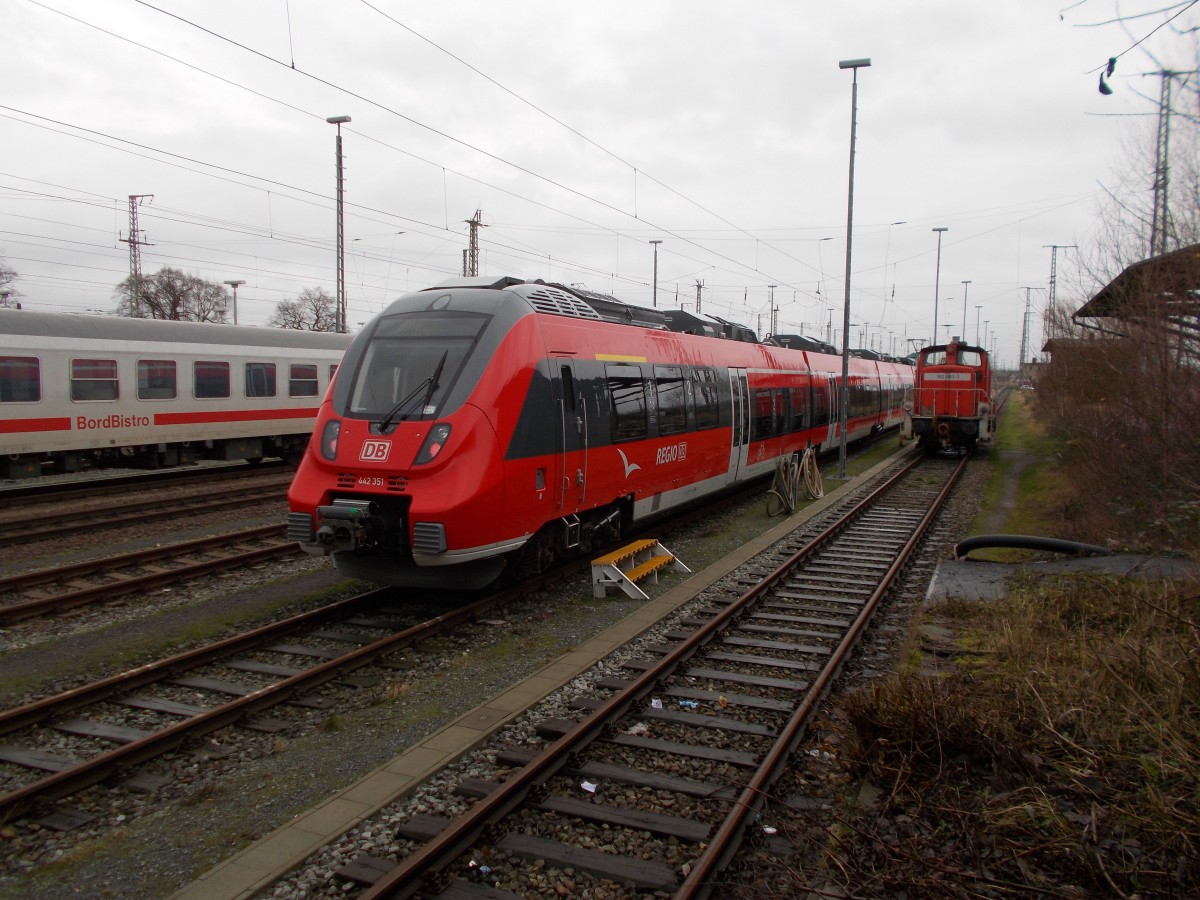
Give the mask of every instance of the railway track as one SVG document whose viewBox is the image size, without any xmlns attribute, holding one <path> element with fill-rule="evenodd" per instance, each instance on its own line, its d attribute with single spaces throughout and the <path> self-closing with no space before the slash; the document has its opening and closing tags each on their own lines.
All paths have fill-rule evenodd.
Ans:
<svg viewBox="0 0 1200 900">
<path fill-rule="evenodd" d="M 281 499 L 290 481 L 289 472 L 256 479 L 254 484 L 217 489 L 190 496 L 173 496 L 165 500 L 152 495 L 72 508 L 71 501 L 53 498 L 54 510 L 47 510 L 44 499 L 36 506 L 0 516 L 0 546 L 62 537 L 68 535 L 132 524 L 141 524 Z M 86 497 L 95 499 L 96 495 L 89 491 Z"/>
<path fill-rule="evenodd" d="M 303 697 L 304 693 L 458 626 L 527 593 L 588 566 L 578 559 L 510 590 L 499 591 L 431 619 L 419 622 L 410 610 L 387 607 L 388 589 L 373 591 L 0 713 L 0 768 L 0 814 L 0 823 L 107 780 L 126 776 L 137 766 L 232 724 L 265 731 L 277 726 L 261 719 L 261 713 L 282 703 L 312 706 L 320 701 Z M 100 749 L 86 758 L 74 758 L 46 749 L 48 734 L 76 735 Z M 208 705 L 178 701 L 177 688 L 211 698 Z M 70 812 L 50 817 L 62 827 L 72 827 L 83 819 Z M 712 505 L 672 518 L 677 522 L 711 513 Z M 161 727 L 146 728 L 148 718 L 157 717 Z M 717 505 L 732 503 L 746 492 L 740 492 Z M 409 597 L 406 608 L 418 601 Z"/>
<path fill-rule="evenodd" d="M 501 752 L 498 762 L 513 767 L 495 779 L 460 782 L 457 791 L 474 803 L 454 820 L 419 813 L 400 828 L 412 851 L 399 862 L 362 856 L 338 875 L 365 886 L 362 898 L 440 895 L 508 897 L 516 872 L 532 864 L 571 869 L 624 885 L 686 897 L 707 896 L 732 858 L 827 692 L 891 586 L 900 575 L 966 462 L 917 458 L 816 537 L 741 576 L 744 593 L 719 597 L 648 658 L 627 663 L 628 676 L 599 682 L 600 694 L 577 701 L 578 719 L 542 721 L 543 751 L 514 747 Z M 664 762 L 685 758 L 703 778 L 683 777 Z M 619 801 L 609 803 L 602 785 L 619 785 Z M 454 876 L 473 871 L 474 882 Z"/>
<path fill-rule="evenodd" d="M 0 821 L 9 820 L 37 804 L 60 798 L 107 779 L 126 777 L 135 766 L 232 724 L 269 732 L 277 725 L 260 717 L 263 712 L 282 703 L 322 707 L 321 699 L 306 699 L 303 693 L 475 616 L 495 600 L 484 601 L 414 625 L 412 613 L 376 607 L 385 591 L 373 591 L 0 713 L 0 760 L 8 770 L 4 793 L 0 794 Z M 96 750 L 84 759 L 46 750 L 49 735 L 71 735 L 81 738 L 80 748 Z M 186 689 L 190 702 L 180 702 L 179 687 Z"/>
<path fill-rule="evenodd" d="M 280 460 L 271 460 L 255 466 L 233 464 L 224 466 L 199 468 L 180 468 L 152 471 L 140 471 L 135 474 L 109 474 L 103 471 L 84 472 L 69 480 L 35 480 L 30 483 L 7 483 L 0 486 L 0 495 L 6 508 L 38 504 L 51 500 L 58 502 L 73 502 L 114 492 L 122 488 L 143 488 L 153 486 L 189 486 L 220 482 L 230 483 L 240 480 L 261 478 L 264 474 L 277 470 L 293 472 L 295 468 Z"/>
<path fill-rule="evenodd" d="M 82 606 L 106 602 L 140 591 L 148 590 L 210 574 L 300 553 L 295 543 L 286 540 L 286 526 L 268 525 L 203 539 L 151 548 L 92 561 L 0 578 L 0 627 Z"/>
</svg>

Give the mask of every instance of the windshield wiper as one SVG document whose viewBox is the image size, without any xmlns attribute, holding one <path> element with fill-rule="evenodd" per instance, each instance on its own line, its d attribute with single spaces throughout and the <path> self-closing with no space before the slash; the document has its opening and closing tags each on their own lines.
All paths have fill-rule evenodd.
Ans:
<svg viewBox="0 0 1200 900">
<path fill-rule="evenodd" d="M 449 351 L 445 351 L 433 374 L 423 379 L 403 398 L 390 409 L 388 413 L 376 423 L 376 428 L 381 434 L 386 432 L 397 417 L 402 420 L 407 418 L 407 413 L 400 414 L 417 396 L 422 390 L 426 391 L 420 407 L 427 406 L 438 386 L 440 376 Z"/>
</svg>

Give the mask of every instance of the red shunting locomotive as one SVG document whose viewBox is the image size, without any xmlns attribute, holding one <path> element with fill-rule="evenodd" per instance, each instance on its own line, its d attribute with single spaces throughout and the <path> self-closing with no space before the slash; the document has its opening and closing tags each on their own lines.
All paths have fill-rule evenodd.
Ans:
<svg viewBox="0 0 1200 900">
<path fill-rule="evenodd" d="M 915 384 L 910 397 L 905 403 L 905 417 L 901 433 L 904 438 L 916 436 L 920 445 L 929 452 L 944 450 L 971 450 L 981 441 L 991 441 L 995 432 L 995 412 L 992 390 L 992 373 L 987 351 L 964 343 L 956 336 L 948 344 L 928 346 L 918 355 Z"/>
<path fill-rule="evenodd" d="M 340 572 L 384 584 L 461 588 L 483 587 L 505 572 L 518 579 L 544 570 L 559 556 L 587 552 L 617 540 L 632 523 L 772 472 L 780 457 L 837 446 L 841 357 L 759 343 L 748 330 L 715 317 L 631 307 L 609 296 L 553 284 L 506 278 L 459 278 L 397 299 L 356 335 L 318 414 L 314 434 L 289 492 L 288 534 L 311 554 L 331 556 Z M 848 441 L 900 424 L 904 392 L 912 383 L 912 367 L 902 363 L 852 358 Z"/>
</svg>

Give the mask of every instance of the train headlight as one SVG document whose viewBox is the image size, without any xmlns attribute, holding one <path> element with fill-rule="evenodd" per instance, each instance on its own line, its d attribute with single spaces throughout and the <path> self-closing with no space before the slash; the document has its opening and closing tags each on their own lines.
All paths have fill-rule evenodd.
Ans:
<svg viewBox="0 0 1200 900">
<path fill-rule="evenodd" d="M 331 419 L 325 423 L 321 436 L 320 447 L 321 455 L 326 459 L 333 462 L 336 458 L 338 440 L 340 433 L 340 421 L 336 419 Z"/>
<path fill-rule="evenodd" d="M 451 426 L 446 423 L 440 423 L 432 427 L 415 460 L 415 464 L 427 463 L 435 459 L 442 450 L 451 432 Z"/>
</svg>

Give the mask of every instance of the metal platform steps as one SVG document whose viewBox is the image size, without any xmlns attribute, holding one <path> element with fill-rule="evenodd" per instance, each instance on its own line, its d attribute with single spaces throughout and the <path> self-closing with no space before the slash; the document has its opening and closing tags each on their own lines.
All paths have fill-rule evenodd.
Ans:
<svg viewBox="0 0 1200 900">
<path fill-rule="evenodd" d="M 638 582 L 647 580 L 651 583 L 657 583 L 659 570 L 668 567 L 676 571 L 687 572 L 691 571 L 655 539 L 642 539 L 634 542 L 592 561 L 592 581 L 594 598 L 605 598 L 609 586 L 620 587 L 630 598 L 648 600 L 648 595 L 638 587 Z"/>
</svg>

